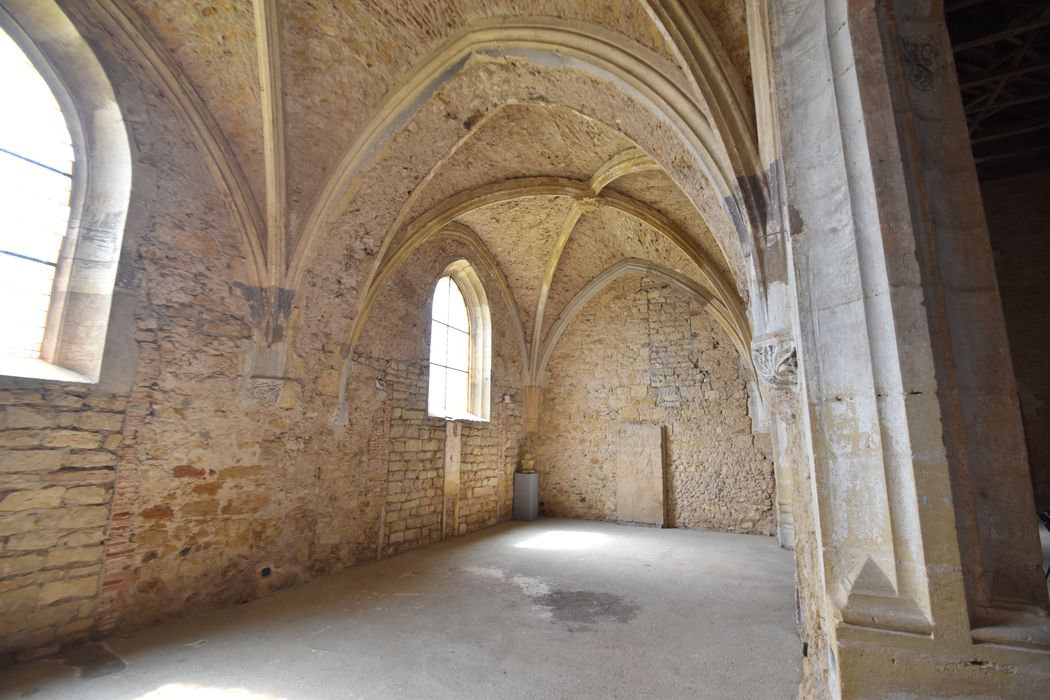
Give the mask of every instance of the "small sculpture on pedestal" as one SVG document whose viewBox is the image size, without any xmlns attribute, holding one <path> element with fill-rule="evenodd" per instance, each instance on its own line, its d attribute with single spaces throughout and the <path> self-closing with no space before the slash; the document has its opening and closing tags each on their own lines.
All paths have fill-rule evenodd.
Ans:
<svg viewBox="0 0 1050 700">
<path fill-rule="evenodd" d="M 535 472 L 535 459 L 530 450 L 525 449 L 522 454 L 519 470 L 520 473 L 530 474 Z"/>
<path fill-rule="evenodd" d="M 522 449 L 518 470 L 514 475 L 513 515 L 515 520 L 533 520 L 538 517 L 539 505 L 539 475 L 535 469 L 535 460 L 529 445 L 525 444 Z"/>
</svg>

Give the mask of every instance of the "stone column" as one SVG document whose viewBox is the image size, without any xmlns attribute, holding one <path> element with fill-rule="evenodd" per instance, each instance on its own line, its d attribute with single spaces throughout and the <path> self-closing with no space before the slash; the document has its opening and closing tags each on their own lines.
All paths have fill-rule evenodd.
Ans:
<svg viewBox="0 0 1050 700">
<path fill-rule="evenodd" d="M 969 671 L 961 659 L 983 654 L 973 647 L 956 523 L 960 523 L 967 562 L 972 558 L 967 537 L 994 546 L 966 571 L 1009 577 L 1009 595 L 1032 594 L 1031 610 L 1046 606 L 1031 584 L 1035 536 L 1031 498 L 1012 376 L 979 201 L 942 19 L 926 12 L 921 25 L 897 17 L 891 0 L 782 0 L 770 4 L 771 50 L 787 210 L 789 282 L 794 309 L 793 335 L 798 341 L 798 476 L 812 485 L 810 517 L 820 555 L 799 578 L 811 583 L 803 593 L 824 621 L 826 663 L 830 693 L 861 697 L 896 686 L 892 679 L 916 668 L 926 691 L 959 687 L 964 678 L 983 693 L 994 687 L 993 674 Z M 933 673 L 931 653 L 960 660 L 940 675 Z M 1027 645 L 1043 644 L 1037 624 L 1028 628 Z M 773 368 L 780 351 L 772 341 L 768 353 Z M 1010 659 L 1022 668 L 1032 660 L 1019 654 Z M 914 12 L 921 2 L 901 3 Z"/>
<path fill-rule="evenodd" d="M 974 626 L 999 625 L 1015 612 L 1045 614 L 1048 599 L 1041 566 L 1042 556 L 1034 520 L 1035 509 L 1017 391 L 989 239 L 948 36 L 941 12 L 927 1 L 895 5 L 893 14 L 871 12 L 867 22 L 884 26 L 883 38 L 895 48 L 894 117 L 912 127 L 909 146 L 915 188 L 925 188 L 927 210 L 916 231 L 916 253 L 924 272 L 924 287 L 937 367 L 938 395 L 942 405 L 945 442 L 950 462 L 961 553 Z"/>
<path fill-rule="evenodd" d="M 539 429 L 539 423 L 542 399 L 543 387 L 534 385 L 526 385 L 524 388 L 524 422 L 527 433 L 532 434 L 536 433 Z"/>
<path fill-rule="evenodd" d="M 767 4 L 762 0 L 747 0 L 746 9 L 759 156 L 763 172 L 737 179 L 737 199 L 746 203 L 748 226 L 744 226 L 744 217 L 737 217 L 745 259 L 748 264 L 749 299 L 748 313 L 752 328 L 751 353 L 758 381 L 757 387 L 762 406 L 762 428 L 769 432 L 775 454 L 776 512 L 779 544 L 787 549 L 795 546 L 795 472 L 797 465 L 794 459 L 789 426 L 798 422 L 796 319 L 790 247 L 787 232 L 788 212 L 781 161 L 778 106 L 772 98 L 775 88 L 772 54 L 773 47 Z"/>
</svg>

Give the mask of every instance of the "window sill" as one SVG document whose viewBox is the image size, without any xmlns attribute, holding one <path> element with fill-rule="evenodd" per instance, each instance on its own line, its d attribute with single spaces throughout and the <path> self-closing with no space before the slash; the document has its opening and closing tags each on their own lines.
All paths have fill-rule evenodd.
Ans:
<svg viewBox="0 0 1050 700">
<path fill-rule="evenodd" d="M 485 423 L 489 423 L 490 419 L 471 414 L 457 414 L 445 416 L 432 414 L 428 414 L 428 418 L 442 420 L 446 422 L 464 422 Z"/>
<path fill-rule="evenodd" d="M 40 379 L 68 383 L 81 383 L 90 384 L 94 382 L 91 378 L 71 370 L 47 362 L 37 358 L 0 357 L 0 377 Z"/>
</svg>

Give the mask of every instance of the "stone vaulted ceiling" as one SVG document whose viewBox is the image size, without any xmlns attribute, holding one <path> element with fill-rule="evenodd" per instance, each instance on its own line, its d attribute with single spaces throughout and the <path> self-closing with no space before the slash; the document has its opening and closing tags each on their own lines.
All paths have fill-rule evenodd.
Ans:
<svg viewBox="0 0 1050 700">
<path fill-rule="evenodd" d="M 462 0 L 455 2 L 284 0 L 90 0 L 75 10 L 113 17 L 192 124 L 239 218 L 259 287 L 296 287 L 311 259 L 309 231 L 329 229 L 356 190 L 366 186 L 367 167 L 399 149 L 400 165 L 367 174 L 406 201 L 373 212 L 376 241 L 361 246 L 377 254 L 372 285 L 423 224 L 464 226 L 481 240 L 501 268 L 520 311 L 524 335 L 535 347 L 578 293 L 610 267 L 624 260 L 644 260 L 708 288 L 740 321 L 743 264 L 738 249 L 712 234 L 709 218 L 724 216 L 722 198 L 735 176 L 724 172 L 721 187 L 677 157 L 673 174 L 666 171 L 668 154 L 639 148 L 636 135 L 652 133 L 658 145 L 668 124 L 637 122 L 627 104 L 592 80 L 593 97 L 581 97 L 577 107 L 557 103 L 560 86 L 547 75 L 551 70 L 572 73 L 575 68 L 512 62 L 496 72 L 484 63 L 514 57 L 516 49 L 484 38 L 512 18 L 521 18 L 520 36 L 542 36 L 546 21 L 586 29 L 579 41 L 606 42 L 657 67 L 670 83 L 703 92 L 686 66 L 682 44 L 664 31 L 656 1 Z M 723 73 L 734 77 L 738 97 L 751 86 L 743 4 L 711 0 L 700 4 L 718 41 Z M 464 54 L 466 97 L 453 93 L 456 86 L 429 88 L 444 56 L 455 57 L 459 39 L 467 29 L 484 50 Z M 436 119 L 451 123 L 466 134 L 435 155 L 397 143 L 417 129 L 428 135 Z M 696 97 L 698 119 L 721 123 L 709 102 Z M 521 80 L 516 98 L 501 97 L 500 81 Z M 688 197 L 678 183 L 684 178 L 694 188 Z M 728 162 L 741 156 L 711 151 Z M 613 115 L 602 122 L 586 111 Z"/>
<path fill-rule="evenodd" d="M 560 316 L 575 313 L 573 302 L 604 275 L 627 262 L 639 260 L 702 284 L 713 276 L 727 282 L 732 279 L 727 260 L 697 211 L 664 172 L 632 142 L 611 128 L 565 108 L 543 105 L 510 105 L 495 113 L 440 165 L 421 189 L 404 226 L 394 236 L 394 246 L 408 246 L 422 232 L 434 227 L 434 212 L 447 212 L 442 220 L 468 228 L 492 254 L 505 275 L 521 317 L 523 336 L 533 349 L 536 372 L 543 366 L 539 358 Z M 665 228 L 673 229 L 681 238 L 675 239 Z M 449 202 L 463 202 L 450 209 Z"/>
</svg>

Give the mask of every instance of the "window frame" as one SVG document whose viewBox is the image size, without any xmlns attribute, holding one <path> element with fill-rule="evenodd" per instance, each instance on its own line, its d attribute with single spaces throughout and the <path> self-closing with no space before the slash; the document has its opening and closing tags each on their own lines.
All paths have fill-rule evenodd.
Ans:
<svg viewBox="0 0 1050 700">
<path fill-rule="evenodd" d="M 429 362 L 430 368 L 430 379 L 428 389 L 428 413 L 433 416 L 451 416 L 455 414 L 449 410 L 449 394 L 452 377 L 460 377 L 465 395 L 462 399 L 467 413 L 471 410 L 470 374 L 472 354 L 471 318 L 463 292 L 452 276 L 448 275 L 439 278 L 431 298 L 431 328 Z M 440 414 L 434 409 L 432 393 L 436 368 L 443 369 L 443 410 Z M 451 323 L 453 305 L 462 306 L 464 320 L 463 327 Z M 445 294 L 445 318 L 439 318 L 435 316 L 436 301 L 441 294 Z M 445 341 L 438 354 L 440 362 L 435 361 L 437 334 L 439 328 Z M 463 352 L 452 353 L 453 339 L 458 336 L 463 340 Z M 458 400 L 451 403 L 459 404 Z"/>
<path fill-rule="evenodd" d="M 72 141 L 75 164 L 71 186 L 70 215 L 56 267 L 39 359 L 0 356 L 0 377 L 23 377 L 77 383 L 97 383 L 103 380 L 103 360 L 109 344 L 115 343 L 110 332 L 110 317 L 117 300 L 117 271 L 128 213 L 132 183 L 131 150 L 125 123 L 109 80 L 97 58 L 63 11 L 55 3 L 36 0 L 11 0 L 0 6 L 0 27 L 19 46 L 54 95 L 63 114 Z M 126 384 L 128 367 L 113 367 L 107 383 Z M 122 364 L 127 358 L 125 349 L 108 353 Z"/>
<path fill-rule="evenodd" d="M 460 259 L 448 265 L 429 288 L 427 308 L 429 321 L 427 335 L 427 416 L 435 418 L 481 422 L 490 421 L 491 391 L 491 367 L 492 345 L 491 318 L 487 297 L 480 279 L 468 261 Z M 468 323 L 467 413 L 447 416 L 447 411 L 435 413 L 429 399 L 429 392 L 432 369 L 436 364 L 430 361 L 430 351 L 433 341 L 433 302 L 437 285 L 448 276 L 461 294 L 466 307 Z"/>
</svg>

